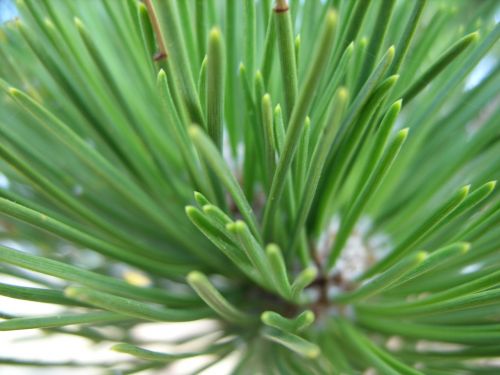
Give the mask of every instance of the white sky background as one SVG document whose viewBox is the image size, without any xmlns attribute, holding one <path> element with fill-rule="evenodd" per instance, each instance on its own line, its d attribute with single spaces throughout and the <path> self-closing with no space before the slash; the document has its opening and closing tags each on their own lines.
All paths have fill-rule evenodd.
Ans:
<svg viewBox="0 0 500 375">
<path fill-rule="evenodd" d="M 130 355 L 109 351 L 114 342 L 107 342 L 95 344 L 86 339 L 71 335 L 57 334 L 48 336 L 36 329 L 0 332 L 0 357 L 5 358 L 25 360 L 56 361 L 77 361 L 83 363 L 89 363 L 123 361 L 127 362 L 133 359 Z M 198 321 L 190 323 L 146 323 L 140 326 L 135 332 L 138 338 L 159 342 L 153 345 L 146 345 L 149 349 L 166 352 L 189 351 L 188 347 L 177 348 L 167 344 L 171 340 L 210 330 L 215 328 L 213 323 L 209 321 Z M 23 301 L 0 296 L 0 311 L 12 314 L 26 316 L 38 316 L 56 314 L 62 310 L 59 306 L 35 302 Z M 44 368 L 0 365 L 0 374 L 17 375 L 64 375 L 71 371 L 72 375 L 95 375 L 104 373 L 102 368 Z M 151 374 L 180 375 L 187 374 L 202 366 L 211 357 L 198 357 L 194 359 L 181 361 L 160 372 L 158 370 L 144 371 L 140 374 Z M 201 373 L 203 375 L 221 375 L 228 374 L 237 357 L 233 355 L 215 366 Z M 36 286 L 14 278 L 1 276 L 0 281 L 16 285 Z"/>
<path fill-rule="evenodd" d="M 16 9 L 11 0 L 0 0 L 0 23 L 2 23 L 12 18 L 17 15 L 17 13 Z"/>
</svg>

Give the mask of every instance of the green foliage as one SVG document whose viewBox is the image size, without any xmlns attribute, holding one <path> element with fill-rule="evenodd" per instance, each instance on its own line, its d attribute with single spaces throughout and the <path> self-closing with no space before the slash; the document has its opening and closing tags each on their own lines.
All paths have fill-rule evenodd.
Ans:
<svg viewBox="0 0 500 375">
<path fill-rule="evenodd" d="M 380 374 L 494 374 L 499 363 L 488 360 L 500 357 L 500 197 L 494 186 L 500 169 L 498 25 L 492 18 L 498 2 L 451 1 L 277 0 L 142 0 L 18 0 L 20 19 L 3 24 L 0 30 L 0 238 L 0 276 L 0 296 L 61 306 L 61 313 L 53 316 L 13 315 L 1 312 L 0 330 L 42 329 L 45 334 L 75 334 L 97 342 L 114 342 L 112 349 L 130 356 L 130 362 L 93 364 L 0 359 L 0 365 L 112 367 L 122 374 L 163 368 L 178 360 L 209 356 L 210 362 L 200 362 L 200 372 L 236 352 L 233 374 L 358 374 L 370 369 Z M 210 318 L 218 327 L 201 348 L 169 352 L 153 351 L 131 331 L 145 322 L 185 322 Z M 482 79 L 470 87 L 469 78 L 477 65 L 488 60 Z M 75 261 L 75 254 L 100 253 L 99 262 Z M 207 334 L 202 332 L 178 344 L 191 344 Z M 105 334 L 111 326 L 119 335 Z M 12 240 L 24 247 L 12 249 Z"/>
</svg>

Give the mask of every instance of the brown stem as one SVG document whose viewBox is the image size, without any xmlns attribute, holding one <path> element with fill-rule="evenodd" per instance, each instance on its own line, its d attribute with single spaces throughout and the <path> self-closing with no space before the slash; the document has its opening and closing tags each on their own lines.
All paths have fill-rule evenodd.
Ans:
<svg viewBox="0 0 500 375">
<path fill-rule="evenodd" d="M 288 11 L 289 7 L 287 1 L 288 0 L 276 0 L 276 5 L 274 9 L 275 12 L 278 13 L 284 12 Z"/>
<path fill-rule="evenodd" d="M 165 45 L 165 41 L 162 33 L 157 15 L 151 0 L 144 0 L 145 5 L 147 9 L 150 20 L 155 34 L 159 49 L 158 53 L 154 57 L 154 61 L 159 61 L 168 57 L 167 51 Z"/>
</svg>

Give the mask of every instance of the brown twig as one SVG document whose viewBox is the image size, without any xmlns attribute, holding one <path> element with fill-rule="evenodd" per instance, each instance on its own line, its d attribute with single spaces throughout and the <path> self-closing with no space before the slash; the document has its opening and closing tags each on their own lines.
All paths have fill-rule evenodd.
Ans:
<svg viewBox="0 0 500 375">
<path fill-rule="evenodd" d="M 286 0 L 276 0 L 276 5 L 274 9 L 275 12 L 278 13 L 285 12 L 289 10 L 289 8 L 288 4 Z"/>
<path fill-rule="evenodd" d="M 144 0 L 144 2 L 148 12 L 148 15 L 150 19 L 157 42 L 159 50 L 153 57 L 155 61 L 159 61 L 168 57 L 168 54 L 165 45 L 165 41 L 162 33 L 157 15 L 151 0 Z"/>
</svg>

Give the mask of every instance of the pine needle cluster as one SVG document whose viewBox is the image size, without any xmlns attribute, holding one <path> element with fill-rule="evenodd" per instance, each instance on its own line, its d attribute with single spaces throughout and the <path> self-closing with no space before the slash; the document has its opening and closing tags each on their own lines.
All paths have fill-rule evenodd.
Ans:
<svg viewBox="0 0 500 375">
<path fill-rule="evenodd" d="M 181 359 L 208 357 L 197 373 L 233 355 L 232 374 L 496 374 L 500 352 L 500 198 L 494 186 L 500 170 L 498 25 L 494 20 L 497 1 L 355 0 L 118 0 L 17 0 L 20 17 L 0 28 L 0 207 L 1 219 L 0 274 L 11 277 L 0 285 L 0 296 L 60 305 L 60 314 L 47 316 L 1 314 L 0 331 L 38 329 L 45 333 L 75 335 L 114 345 L 110 349 L 130 355 L 130 360 L 112 367 L 121 374 L 164 368 Z M 177 342 L 191 345 L 189 351 L 157 351 L 131 333 L 144 322 L 186 322 L 213 319 L 217 328 Z M 49 366 L 86 366 L 82 363 L 35 363 L 1 357 L 2 364 Z M 470 80 L 480 65 L 480 79 Z"/>
</svg>

